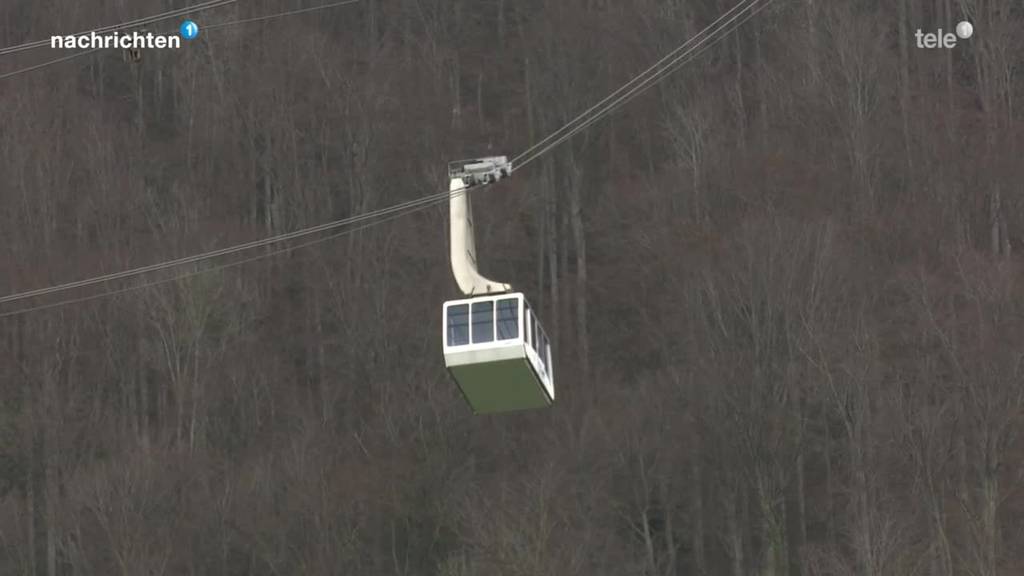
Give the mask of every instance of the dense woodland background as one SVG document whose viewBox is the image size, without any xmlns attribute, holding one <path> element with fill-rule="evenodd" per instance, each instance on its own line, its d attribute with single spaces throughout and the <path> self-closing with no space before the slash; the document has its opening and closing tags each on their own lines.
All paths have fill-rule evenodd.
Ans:
<svg viewBox="0 0 1024 576">
<path fill-rule="evenodd" d="M 1024 5 L 1015 0 L 776 0 L 773 6 L 666 82 L 502 184 L 474 196 L 483 272 L 525 291 L 540 309 L 555 346 L 559 402 L 544 412 L 474 418 L 443 369 L 440 303 L 459 296 L 448 269 L 444 205 L 310 248 L 158 287 L 0 319 L 0 574 L 25 575 L 732 575 L 1007 575 L 1024 573 L 1024 250 Z M 184 50 L 145 53 L 137 65 L 111 50 L 0 81 L 0 294 L 9 294 L 213 249 L 379 208 L 446 189 L 445 164 L 461 156 L 517 154 L 688 38 L 734 3 L 721 0 L 365 0 L 356 6 L 204 33 Z M 0 6 L 0 47 L 179 8 L 183 0 L 4 0 Z M 296 1 L 246 0 L 195 18 L 202 25 L 316 5 Z M 948 29 L 967 16 L 976 35 L 953 50 L 919 50 L 913 32 Z M 0 73 L 62 55 L 46 50 L 0 58 Z M 5 305 L 0 314 L 55 301 L 44 299 Z"/>
</svg>

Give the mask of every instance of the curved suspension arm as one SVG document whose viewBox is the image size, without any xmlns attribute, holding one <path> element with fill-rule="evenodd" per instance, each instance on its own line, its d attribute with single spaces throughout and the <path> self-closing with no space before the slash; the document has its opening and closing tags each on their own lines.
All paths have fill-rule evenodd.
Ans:
<svg viewBox="0 0 1024 576">
<path fill-rule="evenodd" d="M 482 294 L 507 292 L 511 290 L 511 285 L 492 281 L 478 273 L 471 207 L 468 196 L 469 192 L 461 178 L 453 178 L 450 183 L 450 223 L 451 267 L 457 283 L 464 294 L 470 296 Z"/>
</svg>

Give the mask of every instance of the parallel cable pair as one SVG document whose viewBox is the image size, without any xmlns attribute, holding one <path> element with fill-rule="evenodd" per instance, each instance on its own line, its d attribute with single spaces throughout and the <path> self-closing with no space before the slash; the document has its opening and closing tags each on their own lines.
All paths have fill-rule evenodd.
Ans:
<svg viewBox="0 0 1024 576">
<path fill-rule="evenodd" d="M 438 193 L 384 208 L 299 230 L 241 244 L 163 262 L 58 285 L 0 297 L 0 304 L 36 297 L 152 273 L 229 255 L 322 233 L 373 220 L 385 216 L 396 214 L 407 214 L 449 199 L 452 195 L 462 192 L 465 188 L 453 191 Z"/>
<path fill-rule="evenodd" d="M 512 171 L 520 169 L 593 124 L 655 85 L 663 79 L 719 42 L 769 5 L 773 0 L 743 0 L 726 12 L 696 35 L 661 59 L 649 68 L 545 138 L 531 146 L 512 160 Z"/>
<path fill-rule="evenodd" d="M 393 221 L 413 213 L 422 211 L 446 203 L 452 195 L 467 192 L 463 189 L 435 194 L 385 209 L 363 214 L 334 222 L 332 228 L 318 227 L 324 230 L 335 230 L 340 227 L 361 223 L 353 228 L 347 228 L 325 236 L 237 260 L 178 274 L 171 277 L 123 287 L 86 296 L 0 313 L 0 318 L 14 316 L 74 304 L 81 303 L 184 280 L 203 274 L 219 271 L 326 242 L 367 229 L 382 223 Z M 5 301 L 19 300 L 32 297 L 24 293 L 8 296 Z M 44 289 L 46 294 L 71 289 L 62 285 L 53 287 L 56 290 Z M 92 285 L 105 282 L 110 280 L 90 279 L 86 285 Z M 291 238 L 300 238 L 314 233 L 301 230 L 302 236 L 292 233 Z M 224 254 L 232 254 L 242 250 L 230 250 Z M 191 263 L 200 263 L 198 259 Z M 171 266 L 158 268 L 162 270 Z"/>
<path fill-rule="evenodd" d="M 358 224 L 362 225 L 303 243 L 256 255 L 249 258 L 146 283 L 126 287 L 81 298 L 61 301 L 0 314 L 0 318 L 94 299 L 176 281 L 203 273 L 239 265 L 326 241 L 441 204 L 455 194 L 472 192 L 473 188 L 463 188 L 458 190 L 441 192 L 386 208 L 281 235 L 165 262 L 45 288 L 12 294 L 0 298 L 0 304 L 9 303 L 65 291 L 138 276 L 237 253 Z M 521 168 L 588 127 L 659 82 L 683 65 L 708 49 L 769 5 L 773 0 L 743 0 L 687 42 L 568 123 L 515 157 L 512 163 L 512 171 Z"/>
</svg>

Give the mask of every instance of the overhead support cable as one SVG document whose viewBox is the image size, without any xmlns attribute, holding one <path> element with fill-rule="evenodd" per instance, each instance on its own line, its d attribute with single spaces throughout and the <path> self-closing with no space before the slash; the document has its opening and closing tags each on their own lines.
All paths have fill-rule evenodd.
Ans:
<svg viewBox="0 0 1024 576">
<path fill-rule="evenodd" d="M 78 52 L 58 58 L 50 60 L 34 65 L 2 74 L 0 74 L 0 80 L 41 69 L 46 67 L 100 51 L 103 48 L 94 48 Z"/>
<path fill-rule="evenodd" d="M 332 234 L 236 260 L 178 274 L 169 277 L 76 298 L 57 301 L 7 312 L 0 312 L 0 318 L 8 317 L 86 302 L 186 280 L 203 274 L 220 271 L 320 244 L 370 228 L 379 224 L 392 221 L 446 203 L 451 195 L 466 192 L 464 190 L 426 196 L 415 203 L 409 203 L 408 209 L 389 213 L 378 220 L 357 220 L 363 224 L 350 228 L 343 229 Z"/>
<path fill-rule="evenodd" d="M 437 193 L 388 207 L 323 224 L 250 242 L 158 263 L 53 286 L 18 293 L 0 297 L 0 304 L 4 304 L 70 290 L 88 287 L 113 281 L 126 279 L 201 262 L 234 254 L 331 231 L 394 214 L 404 214 L 445 201 L 455 194 L 462 192 L 464 188 L 459 190 Z"/>
<path fill-rule="evenodd" d="M 661 59 L 649 68 L 551 134 L 531 146 L 512 160 L 512 171 L 520 169 L 603 118 L 621 106 L 647 90 L 720 41 L 768 6 L 773 0 L 743 0 L 706 27 L 685 43 Z"/>
<path fill-rule="evenodd" d="M 175 281 L 200 274 L 250 262 L 322 242 L 404 216 L 443 203 L 456 194 L 469 193 L 481 186 L 436 193 L 389 207 L 304 229 L 259 240 L 150 265 L 82 280 L 0 297 L 0 304 L 10 303 L 76 289 L 132 278 L 227 256 L 241 252 L 341 229 L 334 234 L 277 250 L 263 253 L 237 261 L 210 267 L 143 284 L 125 287 L 84 297 L 1 313 L 3 317 L 90 300 Z M 664 79 L 682 65 L 711 47 L 769 5 L 773 0 L 743 0 L 699 33 L 692 39 L 601 101 L 547 137 L 533 145 L 513 160 L 512 171 L 521 168 L 609 114 L 617 108 Z M 355 228 L 346 227 L 361 224 Z"/>
</svg>

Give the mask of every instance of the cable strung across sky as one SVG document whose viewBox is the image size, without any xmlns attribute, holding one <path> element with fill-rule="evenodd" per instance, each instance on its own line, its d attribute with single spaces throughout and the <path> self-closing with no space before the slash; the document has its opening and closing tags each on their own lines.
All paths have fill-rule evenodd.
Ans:
<svg viewBox="0 0 1024 576">
<path fill-rule="evenodd" d="M 8 295 L 0 298 L 0 305 L 141 276 L 268 246 L 340 229 L 331 235 L 237 261 L 189 272 L 171 277 L 78 298 L 2 313 L 0 318 L 90 300 L 163 284 L 288 252 L 345 235 L 447 202 L 453 194 L 468 193 L 483 186 L 435 193 L 388 207 L 284 234 L 190 256 L 72 282 Z M 532 145 L 513 160 L 512 169 L 517 170 L 541 156 L 601 119 L 659 82 L 688 62 L 722 40 L 768 6 L 774 0 L 742 0 L 690 39 L 605 98 L 548 136 Z M 357 0 L 339 3 L 346 4 Z"/>
<path fill-rule="evenodd" d="M 737 4 L 689 40 L 608 96 L 548 136 L 531 146 L 512 160 L 513 170 L 518 170 L 609 114 L 619 107 L 652 87 L 686 63 L 694 59 L 768 6 L 774 0 L 744 0 Z M 719 33 L 729 28 L 723 35 Z"/>
<path fill-rule="evenodd" d="M 457 191 L 436 194 L 405 203 L 403 210 L 393 211 L 381 210 L 344 221 L 345 225 L 361 222 L 364 224 L 336 232 L 332 234 L 241 259 L 183 273 L 169 277 L 77 298 L 68 299 L 8 312 L 0 313 L 0 318 L 14 316 L 118 295 L 142 289 L 154 287 L 187 279 L 203 274 L 223 270 L 323 243 L 370 228 L 379 224 L 392 221 L 446 203 L 451 195 L 463 192 Z M 373 221 L 370 216 L 383 216 Z M 337 221 L 337 226 L 343 226 L 342 221 Z"/>
<path fill-rule="evenodd" d="M 204 261 L 313 235 L 395 214 L 404 214 L 448 200 L 451 195 L 462 192 L 463 191 L 445 191 L 395 205 L 327 223 L 279 235 L 211 251 L 154 264 L 58 285 L 0 297 L 0 304 L 76 289 L 157 272 Z"/>
</svg>

